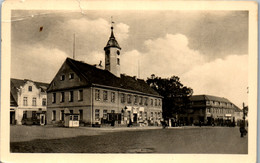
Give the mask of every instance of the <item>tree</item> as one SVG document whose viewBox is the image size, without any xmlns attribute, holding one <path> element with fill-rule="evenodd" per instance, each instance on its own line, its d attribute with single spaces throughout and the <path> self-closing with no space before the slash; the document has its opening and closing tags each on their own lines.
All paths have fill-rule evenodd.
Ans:
<svg viewBox="0 0 260 163">
<path fill-rule="evenodd" d="M 162 101 L 163 103 L 162 107 L 163 111 L 163 117 L 167 119 L 168 118 L 172 118 L 174 114 L 184 114 L 186 109 L 189 107 L 189 97 L 192 95 L 193 91 L 191 88 L 185 86 L 180 82 L 180 78 L 177 76 L 173 76 L 170 78 L 165 78 L 157 77 L 156 78 L 154 74 L 152 74 L 150 79 L 149 77 L 146 82 L 156 91 L 163 97 Z"/>
</svg>

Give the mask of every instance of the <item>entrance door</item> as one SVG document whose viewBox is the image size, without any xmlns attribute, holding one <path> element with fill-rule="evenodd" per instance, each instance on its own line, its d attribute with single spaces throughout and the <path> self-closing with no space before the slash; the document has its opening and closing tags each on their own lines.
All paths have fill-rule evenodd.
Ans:
<svg viewBox="0 0 260 163">
<path fill-rule="evenodd" d="M 42 114 L 40 116 L 40 125 L 45 125 L 45 116 L 46 115 Z"/>
<path fill-rule="evenodd" d="M 134 113 L 133 116 L 133 122 L 136 123 L 137 123 L 137 114 Z"/>
</svg>

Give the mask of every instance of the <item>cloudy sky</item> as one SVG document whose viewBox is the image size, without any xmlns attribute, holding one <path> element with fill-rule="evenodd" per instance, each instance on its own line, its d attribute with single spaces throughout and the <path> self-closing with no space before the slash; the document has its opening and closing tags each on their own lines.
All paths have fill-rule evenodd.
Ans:
<svg viewBox="0 0 260 163">
<path fill-rule="evenodd" d="M 121 53 L 121 72 L 133 76 L 138 76 L 138 64 L 139 62 L 140 78 L 146 79 L 152 74 L 162 77 L 170 77 L 174 75 L 179 76 L 183 84 L 193 89 L 195 94 L 208 94 L 227 98 L 240 107 L 242 106 L 242 102 L 247 102 L 248 70 L 248 12 L 244 11 L 92 11 L 84 11 L 84 13 L 69 11 L 25 11 L 17 10 L 12 12 L 11 40 L 11 77 L 22 79 L 30 79 L 45 82 L 51 82 L 66 57 L 73 57 L 73 35 L 75 32 L 76 38 L 76 59 L 91 64 L 98 64 L 101 59 L 104 63 L 104 48 L 110 36 L 111 16 L 113 16 L 114 26 L 114 33 L 117 40 L 122 48 Z M 39 27 L 43 27 L 41 32 Z"/>
</svg>

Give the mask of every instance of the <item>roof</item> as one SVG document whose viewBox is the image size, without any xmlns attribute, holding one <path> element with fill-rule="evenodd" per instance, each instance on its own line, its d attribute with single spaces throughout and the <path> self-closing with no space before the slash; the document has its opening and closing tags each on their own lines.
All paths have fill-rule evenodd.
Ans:
<svg viewBox="0 0 260 163">
<path fill-rule="evenodd" d="M 10 94 L 10 106 L 13 107 L 17 107 L 18 106 L 16 101 L 13 96 L 11 92 Z"/>
<path fill-rule="evenodd" d="M 70 65 L 73 70 L 77 73 L 84 77 L 85 80 L 89 83 L 93 85 L 99 85 L 113 87 L 117 88 L 130 90 L 135 91 L 137 91 L 141 93 L 149 94 L 159 96 L 161 96 L 153 89 L 143 80 L 133 77 L 121 74 L 120 78 L 116 76 L 107 70 L 100 69 L 86 63 L 74 60 L 75 59 L 67 58 L 65 62 L 69 65 Z"/>
<path fill-rule="evenodd" d="M 231 103 L 229 100 L 223 97 L 219 97 L 210 95 L 194 95 L 190 97 L 190 100 L 193 101 L 215 101 L 222 102 Z"/>
<path fill-rule="evenodd" d="M 17 103 L 17 95 L 18 89 L 22 86 L 28 81 L 34 82 L 33 83 L 37 86 L 35 87 L 40 88 L 44 91 L 46 91 L 49 85 L 48 83 L 38 82 L 26 79 L 17 79 L 11 78 L 10 82 L 11 86 L 10 84 L 11 88 L 10 90 L 11 92 L 11 101 L 13 97 L 14 102 Z"/>
<path fill-rule="evenodd" d="M 116 47 L 120 49 L 121 49 L 121 48 L 115 38 L 113 32 L 113 27 L 111 27 L 111 35 L 109 39 L 105 48 L 104 49 L 104 50 L 110 47 Z"/>
</svg>

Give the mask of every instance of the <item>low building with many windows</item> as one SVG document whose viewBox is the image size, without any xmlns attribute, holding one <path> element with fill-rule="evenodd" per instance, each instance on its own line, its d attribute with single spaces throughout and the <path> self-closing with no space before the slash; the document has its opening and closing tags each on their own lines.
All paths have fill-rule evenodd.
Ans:
<svg viewBox="0 0 260 163">
<path fill-rule="evenodd" d="M 143 80 L 132 77 L 126 75 L 120 74 L 120 51 L 121 49 L 114 36 L 113 31 L 113 27 L 111 27 L 111 35 L 109 40 L 104 49 L 105 53 L 105 68 L 104 70 L 98 67 L 79 61 L 73 59 L 67 58 L 52 81 L 47 92 L 48 103 L 47 116 L 47 123 L 50 124 L 56 123 L 64 120 L 64 111 L 68 109 L 70 113 L 75 113 L 79 114 L 80 123 L 91 124 L 103 124 L 103 125 L 112 123 L 125 125 L 130 123 L 137 124 L 153 124 L 151 125 L 159 124 L 162 116 L 162 97 L 155 91 Z"/>
<path fill-rule="evenodd" d="M 12 78 L 10 82 L 11 86 L 10 101 L 10 123 L 13 124 L 22 124 L 22 122 L 23 118 L 34 117 L 34 115 L 36 119 L 36 113 L 40 111 L 40 112 L 45 111 L 46 113 L 47 97 L 47 93 L 46 91 L 49 85 L 49 84 L 45 83 L 37 82 L 30 80 L 25 79 L 25 80 L 18 79 L 14 79 Z"/>
<path fill-rule="evenodd" d="M 241 110 L 240 109 L 226 98 L 208 95 L 194 95 L 190 97 L 190 105 L 189 109 L 187 109 L 185 114 L 180 115 L 180 119 L 181 123 L 186 124 L 195 124 L 200 125 L 198 124 L 211 125 L 229 125 L 234 122 L 234 124 L 237 120 L 235 119 L 239 117 L 235 115 L 237 111 Z"/>
</svg>

